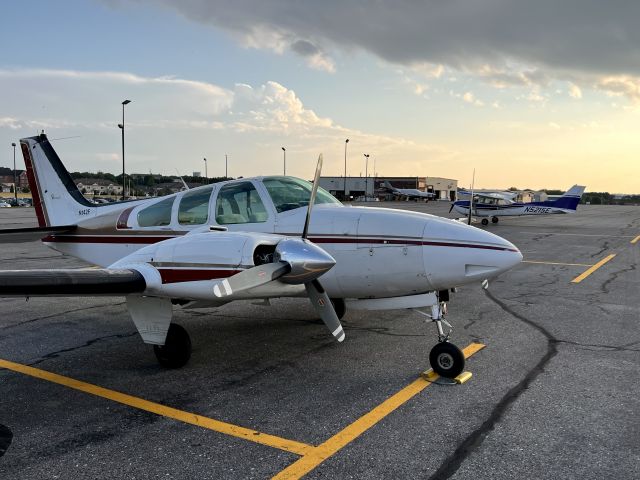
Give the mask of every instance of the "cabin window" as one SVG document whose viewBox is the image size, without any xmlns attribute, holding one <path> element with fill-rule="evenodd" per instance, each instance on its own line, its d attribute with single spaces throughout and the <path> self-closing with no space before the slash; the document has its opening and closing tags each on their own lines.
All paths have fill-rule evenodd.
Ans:
<svg viewBox="0 0 640 480">
<path fill-rule="evenodd" d="M 178 213 L 178 222 L 182 225 L 201 225 L 206 223 L 208 219 L 210 197 L 214 186 L 210 186 L 192 191 L 185 192 L 180 201 Z"/>
<path fill-rule="evenodd" d="M 216 222 L 221 225 L 229 224 L 258 223 L 267 222 L 268 215 L 264 205 L 255 187 L 251 182 L 241 182 L 225 185 L 220 191 L 217 198 L 216 209 Z"/>
<path fill-rule="evenodd" d="M 272 199 L 278 213 L 307 206 L 310 198 L 312 185 L 310 182 L 290 177 L 268 177 L 262 181 Z M 317 204 L 329 203 L 330 204 L 340 204 L 340 202 L 323 188 L 319 187 L 317 191 L 315 202 Z"/>
<path fill-rule="evenodd" d="M 172 209 L 175 197 L 170 197 L 158 202 L 143 209 L 138 213 L 137 217 L 138 223 L 140 227 L 151 227 L 166 226 L 170 225 Z"/>
</svg>

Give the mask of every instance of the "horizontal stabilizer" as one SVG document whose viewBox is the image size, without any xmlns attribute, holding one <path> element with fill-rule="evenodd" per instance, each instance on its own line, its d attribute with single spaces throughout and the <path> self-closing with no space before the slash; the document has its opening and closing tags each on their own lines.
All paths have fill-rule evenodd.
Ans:
<svg viewBox="0 0 640 480">
<path fill-rule="evenodd" d="M 20 243 L 36 241 L 40 240 L 49 234 L 54 233 L 70 232 L 76 229 L 77 225 L 66 225 L 62 226 L 42 227 L 34 227 L 11 229 L 6 229 L 0 230 L 0 244 L 5 243 Z"/>
<path fill-rule="evenodd" d="M 127 269 L 50 269 L 46 270 L 16 270 L 0 271 L 0 296 L 44 296 L 125 295 L 143 292 L 146 288 L 146 283 L 142 274 L 135 270 Z"/>
</svg>

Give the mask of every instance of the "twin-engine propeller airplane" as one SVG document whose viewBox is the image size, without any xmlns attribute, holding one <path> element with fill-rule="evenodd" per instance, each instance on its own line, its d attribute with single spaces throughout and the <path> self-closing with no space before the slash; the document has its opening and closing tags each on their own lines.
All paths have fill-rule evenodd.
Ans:
<svg viewBox="0 0 640 480">
<path fill-rule="evenodd" d="M 34 296 L 125 295 L 127 308 L 144 342 L 152 345 L 159 362 L 166 367 L 182 367 L 191 357 L 191 340 L 185 329 L 171 321 L 174 304 L 187 308 L 214 307 L 236 300 L 307 296 L 333 336 L 341 342 L 346 336 L 339 320 L 347 308 L 372 310 L 428 308 L 425 314 L 437 325 L 438 341 L 428 356 L 436 373 L 453 378 L 465 367 L 462 352 L 449 341 L 450 326 L 444 319 L 450 288 L 491 279 L 519 263 L 523 256 L 513 244 L 493 234 L 457 222 L 430 215 L 390 209 L 344 206 L 317 185 L 323 159 L 320 155 L 313 184 L 296 178 L 279 176 L 248 178 L 199 187 L 164 197 L 111 204 L 94 205 L 83 197 L 44 134 L 20 140 L 38 220 L 39 228 L 0 231 L 0 241 L 41 239 L 48 246 L 103 268 L 0 271 L 0 296 Z"/>
<path fill-rule="evenodd" d="M 481 224 L 487 226 L 491 217 L 492 223 L 498 223 L 499 217 L 505 216 L 541 215 L 574 213 L 585 189 L 585 186 L 575 185 L 559 198 L 552 200 L 537 202 L 520 203 L 514 200 L 514 194 L 509 192 L 466 192 L 470 200 L 460 200 L 453 202 L 449 211 L 454 209 L 467 217 L 482 217 Z"/>
<path fill-rule="evenodd" d="M 431 192 L 427 192 L 416 189 L 402 189 L 394 187 L 389 181 L 385 180 L 383 183 L 385 189 L 389 191 L 394 195 L 400 198 L 405 198 L 408 200 L 412 199 L 419 200 L 421 199 L 427 201 L 431 199 L 435 198 L 435 194 Z"/>
</svg>

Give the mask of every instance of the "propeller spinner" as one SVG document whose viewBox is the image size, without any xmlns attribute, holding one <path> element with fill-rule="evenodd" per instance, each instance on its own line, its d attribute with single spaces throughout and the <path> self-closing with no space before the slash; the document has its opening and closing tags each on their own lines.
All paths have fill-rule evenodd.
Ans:
<svg viewBox="0 0 640 480">
<path fill-rule="evenodd" d="M 274 257 L 274 262 L 257 266 L 244 271 L 224 280 L 214 287 L 214 293 L 217 297 L 222 298 L 229 296 L 236 292 L 255 288 L 277 279 L 283 282 L 291 284 L 304 284 L 312 305 L 332 334 L 341 343 L 345 337 L 345 333 L 330 299 L 318 279 L 322 275 L 335 265 L 335 259 L 323 249 L 307 239 L 312 209 L 314 204 L 322 168 L 323 157 L 320 153 L 317 165 L 301 238 L 285 238 L 278 243 Z"/>
</svg>

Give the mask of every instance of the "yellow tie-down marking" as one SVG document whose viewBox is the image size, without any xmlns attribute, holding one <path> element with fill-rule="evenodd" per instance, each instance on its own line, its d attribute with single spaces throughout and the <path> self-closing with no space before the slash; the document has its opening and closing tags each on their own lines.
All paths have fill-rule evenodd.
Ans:
<svg viewBox="0 0 640 480">
<path fill-rule="evenodd" d="M 420 377 L 323 443 L 317 446 L 283 438 L 177 409 L 120 392 L 36 368 L 2 359 L 0 359 L 0 367 L 12 371 L 60 385 L 142 410 L 228 435 L 257 443 L 299 455 L 301 458 L 276 475 L 274 479 L 288 479 L 299 478 L 305 475 L 329 458 L 437 380 L 439 376 L 430 370 L 424 372 Z M 482 343 L 472 343 L 461 351 L 467 359 L 485 347 Z M 472 377 L 470 372 L 464 372 L 454 379 L 457 383 L 462 384 Z"/>
<path fill-rule="evenodd" d="M 416 395 L 431 385 L 440 377 L 431 371 L 428 379 L 421 375 L 420 377 L 373 409 L 320 445 L 311 449 L 308 453 L 273 477 L 273 480 L 298 479 L 315 469 L 323 462 L 336 453 Z M 486 346 L 478 343 L 472 343 L 463 349 L 464 357 L 469 358 Z"/>
<path fill-rule="evenodd" d="M 611 260 L 617 255 L 615 254 L 610 254 L 595 264 L 578 276 L 571 281 L 571 283 L 580 283 L 593 273 L 598 269 Z"/>
</svg>

